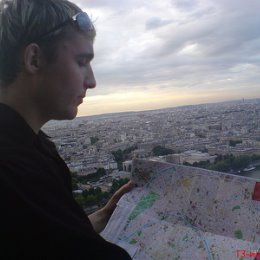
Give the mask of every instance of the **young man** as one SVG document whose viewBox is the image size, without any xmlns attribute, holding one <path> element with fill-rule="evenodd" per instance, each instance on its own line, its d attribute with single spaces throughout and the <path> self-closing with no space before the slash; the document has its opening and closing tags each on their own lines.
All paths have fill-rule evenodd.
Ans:
<svg viewBox="0 0 260 260">
<path fill-rule="evenodd" d="M 32 259 L 65 256 L 69 259 L 88 259 L 125 260 L 130 259 L 129 255 L 122 249 L 106 241 L 98 234 L 104 227 L 121 196 L 132 188 L 133 183 L 128 183 L 116 193 L 104 208 L 87 217 L 82 209 L 77 205 L 72 195 L 70 174 L 68 168 L 57 152 L 54 145 L 40 129 L 48 121 L 52 119 L 72 119 L 76 116 L 78 107 L 82 102 L 87 90 L 95 87 L 96 83 L 90 63 L 94 56 L 93 45 L 96 30 L 87 15 L 77 6 L 66 0 L 1 0 L 0 5 L 0 155 L 0 188 L 1 192 L 0 203 L 1 208 L 0 221 L 0 256 L 35 257 Z"/>
</svg>

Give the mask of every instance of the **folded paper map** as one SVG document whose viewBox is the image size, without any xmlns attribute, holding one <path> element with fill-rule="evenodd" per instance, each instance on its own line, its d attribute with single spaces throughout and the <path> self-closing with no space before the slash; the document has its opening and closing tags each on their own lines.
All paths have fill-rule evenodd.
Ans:
<svg viewBox="0 0 260 260">
<path fill-rule="evenodd" d="M 132 165 L 132 178 L 139 186 L 122 197 L 108 224 L 102 234 L 104 238 L 119 245 L 127 250 L 134 260 L 205 260 L 231 260 L 260 258 L 259 250 L 260 246 L 260 201 L 254 198 L 254 192 L 260 180 L 217 172 L 191 167 L 147 160 L 134 159 Z"/>
</svg>

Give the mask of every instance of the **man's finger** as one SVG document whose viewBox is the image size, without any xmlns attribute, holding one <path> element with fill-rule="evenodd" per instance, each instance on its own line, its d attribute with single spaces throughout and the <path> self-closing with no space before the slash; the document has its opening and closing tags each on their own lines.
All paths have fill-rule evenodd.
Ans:
<svg viewBox="0 0 260 260">
<path fill-rule="evenodd" d="M 117 203 L 124 194 L 128 192 L 133 188 L 135 187 L 135 183 L 134 182 L 130 180 L 129 182 L 124 185 L 117 191 L 116 191 L 104 207 L 105 211 L 109 212 L 109 214 L 113 214 L 112 213 L 116 207 Z"/>
<path fill-rule="evenodd" d="M 135 184 L 131 179 L 129 182 L 123 185 L 120 189 L 115 192 L 111 198 L 112 200 L 117 201 L 126 193 L 133 189 L 135 185 Z"/>
</svg>

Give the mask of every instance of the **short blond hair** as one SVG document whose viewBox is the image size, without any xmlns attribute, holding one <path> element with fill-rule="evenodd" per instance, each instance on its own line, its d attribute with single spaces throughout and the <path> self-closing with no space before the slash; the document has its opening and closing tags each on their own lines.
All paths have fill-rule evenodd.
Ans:
<svg viewBox="0 0 260 260">
<path fill-rule="evenodd" d="M 2 0 L 0 3 L 0 86 L 7 86 L 14 81 L 21 70 L 21 60 L 20 58 L 23 48 L 31 42 L 38 41 L 39 37 L 59 24 L 69 19 L 77 13 L 82 11 L 78 6 L 66 0 Z M 66 37 L 66 30 L 62 27 L 49 34 L 48 38 L 39 43 L 43 49 L 46 59 L 50 62 L 54 61 L 58 42 Z M 95 38 L 95 29 L 89 33 L 89 37 Z"/>
</svg>

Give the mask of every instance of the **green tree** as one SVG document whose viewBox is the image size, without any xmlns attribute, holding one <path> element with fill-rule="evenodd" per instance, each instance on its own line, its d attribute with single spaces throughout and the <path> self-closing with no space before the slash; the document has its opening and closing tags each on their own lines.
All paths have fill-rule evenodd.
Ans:
<svg viewBox="0 0 260 260">
<path fill-rule="evenodd" d="M 91 145 L 93 145 L 99 141 L 99 138 L 97 137 L 90 137 Z"/>
<path fill-rule="evenodd" d="M 115 160 L 116 161 L 118 165 L 118 169 L 121 170 L 123 169 L 122 164 L 125 160 L 129 159 L 129 154 L 130 156 L 131 152 L 138 148 L 136 146 L 132 146 L 122 151 L 121 149 L 120 149 L 116 151 L 113 151 L 112 154 L 114 156 Z"/>
<path fill-rule="evenodd" d="M 160 146 L 157 146 L 152 149 L 154 150 L 152 150 L 154 155 L 157 156 L 161 156 L 170 154 L 174 154 L 175 153 L 174 150 Z"/>
<path fill-rule="evenodd" d="M 212 170 L 224 172 L 229 172 L 230 168 L 228 164 L 228 163 L 225 162 L 225 161 L 221 161 L 217 163 L 209 166 L 209 169 Z"/>
<path fill-rule="evenodd" d="M 225 172 L 236 171 L 242 170 L 255 161 L 259 158 L 260 160 L 260 155 L 251 155 L 253 156 L 246 155 L 236 156 L 236 157 L 231 154 L 227 155 L 221 156 L 223 155 L 218 155 L 213 165 L 208 162 L 206 163 L 194 163 L 193 166 L 195 167 L 199 167 L 208 169 L 213 170 Z"/>
<path fill-rule="evenodd" d="M 260 160 L 260 154 L 253 154 L 251 159 L 252 159 L 253 162 L 256 161 Z"/>
<path fill-rule="evenodd" d="M 208 168 L 210 164 L 209 160 L 205 161 L 195 162 L 193 164 L 194 167 L 204 168 L 207 169 Z"/>
<path fill-rule="evenodd" d="M 242 143 L 242 140 L 230 140 L 229 143 L 230 146 L 234 147 L 238 144 Z"/>
<path fill-rule="evenodd" d="M 98 168 L 96 174 L 101 177 L 105 175 L 106 174 L 106 170 L 103 168 Z"/>
<path fill-rule="evenodd" d="M 111 195 L 115 193 L 113 192 L 115 192 L 122 186 L 128 182 L 130 180 L 127 178 L 122 178 L 118 180 L 114 179 L 112 183 L 111 190 L 110 188 L 110 193 Z"/>
<path fill-rule="evenodd" d="M 119 150 L 115 151 L 112 152 L 113 157 L 114 156 L 116 163 L 117 161 L 118 167 L 121 171 L 122 169 L 122 163 L 124 159 L 123 160 L 124 156 L 123 158 L 123 152 L 120 148 Z"/>
<path fill-rule="evenodd" d="M 71 178 L 72 186 L 72 190 L 77 190 L 78 188 L 78 182 L 77 173 L 75 172 L 71 172 Z"/>
<path fill-rule="evenodd" d="M 94 187 L 84 190 L 81 194 L 75 193 L 77 194 L 73 194 L 76 201 L 83 207 L 89 207 L 94 205 L 98 205 L 100 206 L 104 205 L 113 194 L 123 185 L 129 181 L 129 179 L 125 178 L 126 179 L 113 180 L 112 185 L 109 192 L 102 192 L 101 188 L 100 187 L 92 188 Z"/>
<path fill-rule="evenodd" d="M 75 200 L 76 200 L 79 205 L 83 206 L 85 201 L 85 199 L 82 194 L 74 193 L 73 192 L 73 196 Z"/>
</svg>

